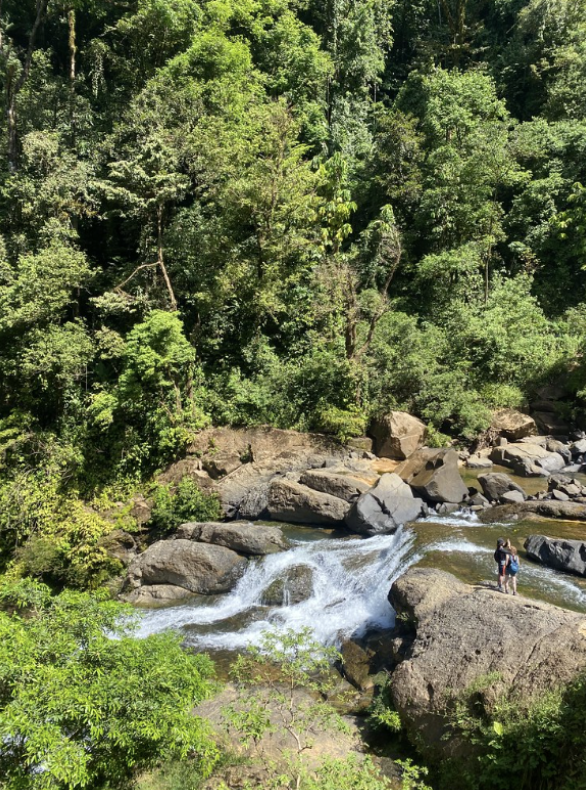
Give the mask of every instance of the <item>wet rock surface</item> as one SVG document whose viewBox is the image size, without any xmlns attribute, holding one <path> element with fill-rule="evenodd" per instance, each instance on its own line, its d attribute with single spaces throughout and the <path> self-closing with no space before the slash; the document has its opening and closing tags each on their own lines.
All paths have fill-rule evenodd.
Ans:
<svg viewBox="0 0 586 790">
<path fill-rule="evenodd" d="M 294 605 L 309 599 L 312 595 L 314 576 L 312 569 L 304 565 L 296 565 L 286 570 L 281 577 L 272 582 L 263 593 L 261 603 L 267 606 L 281 606 Z"/>
<path fill-rule="evenodd" d="M 551 538 L 544 535 L 529 535 L 525 542 L 524 546 L 530 558 L 554 569 L 584 577 L 586 577 L 586 541 L 579 541 Z"/>
</svg>

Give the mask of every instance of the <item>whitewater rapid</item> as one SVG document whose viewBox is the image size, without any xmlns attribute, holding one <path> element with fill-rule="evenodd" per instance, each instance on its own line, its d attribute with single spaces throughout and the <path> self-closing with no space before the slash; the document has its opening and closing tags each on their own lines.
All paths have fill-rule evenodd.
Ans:
<svg viewBox="0 0 586 790">
<path fill-rule="evenodd" d="M 316 638 L 324 644 L 338 644 L 348 635 L 361 636 L 367 629 L 393 627 L 394 613 L 387 599 L 391 583 L 408 567 L 420 558 L 413 550 L 415 536 L 412 530 L 401 528 L 395 534 L 369 538 L 327 539 L 311 542 L 296 542 L 290 550 L 252 561 L 233 591 L 208 605 L 189 603 L 168 609 L 149 611 L 143 615 L 138 635 L 142 636 L 172 628 L 186 631 L 186 643 L 202 648 L 215 649 L 238 649 L 258 642 L 262 632 L 268 629 L 296 629 L 310 625 Z M 300 565 L 308 566 L 313 573 L 313 590 L 308 600 L 290 606 L 268 607 L 261 605 L 262 594 L 272 582 L 282 577 L 287 570 Z M 238 630 L 232 630 L 236 618 L 243 624 Z M 205 627 L 216 626 L 211 632 Z"/>
</svg>

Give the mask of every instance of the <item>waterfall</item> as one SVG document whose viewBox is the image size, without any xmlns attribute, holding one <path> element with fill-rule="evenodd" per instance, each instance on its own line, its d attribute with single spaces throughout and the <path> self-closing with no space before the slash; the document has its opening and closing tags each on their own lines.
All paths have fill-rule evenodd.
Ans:
<svg viewBox="0 0 586 790">
<path fill-rule="evenodd" d="M 305 626 L 312 628 L 316 638 L 325 644 L 339 644 L 345 636 L 362 634 L 372 627 L 392 627 L 395 615 L 387 599 L 390 587 L 394 579 L 420 558 L 413 550 L 415 535 L 411 529 L 400 529 L 393 535 L 384 535 L 367 539 L 327 539 L 311 542 L 298 542 L 289 550 L 251 561 L 246 571 L 232 592 L 210 603 L 202 603 L 202 599 L 166 609 L 144 612 L 139 632 L 140 637 L 173 627 L 186 633 L 186 643 L 202 649 L 241 649 L 247 645 L 257 643 L 263 631 L 270 629 L 299 629 Z M 309 567 L 313 575 L 313 587 L 309 598 L 295 605 L 276 607 L 261 606 L 262 592 L 289 569 L 301 565 Z"/>
</svg>

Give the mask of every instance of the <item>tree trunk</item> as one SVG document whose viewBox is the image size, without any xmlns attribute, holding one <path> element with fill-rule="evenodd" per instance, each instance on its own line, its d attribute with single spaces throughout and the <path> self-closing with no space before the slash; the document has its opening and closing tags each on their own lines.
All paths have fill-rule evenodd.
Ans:
<svg viewBox="0 0 586 790">
<path fill-rule="evenodd" d="M 72 89 L 76 76 L 76 56 L 77 52 L 76 39 L 76 18 L 75 9 L 71 8 L 68 11 L 68 40 L 70 60 L 69 73 L 70 84 Z"/>
<path fill-rule="evenodd" d="M 157 240 L 158 256 L 157 260 L 159 268 L 160 268 L 169 294 L 172 312 L 177 310 L 177 303 L 173 289 L 164 260 L 163 241 L 163 206 L 159 203 L 157 210 Z"/>
</svg>

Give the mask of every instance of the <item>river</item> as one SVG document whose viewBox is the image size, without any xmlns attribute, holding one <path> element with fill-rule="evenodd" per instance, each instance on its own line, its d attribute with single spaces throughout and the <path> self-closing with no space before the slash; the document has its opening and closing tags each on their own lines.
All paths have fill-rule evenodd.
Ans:
<svg viewBox="0 0 586 790">
<path fill-rule="evenodd" d="M 527 560 L 522 545 L 527 534 L 540 533 L 569 538 L 583 538 L 586 528 L 583 524 L 547 521 L 522 521 L 511 524 L 482 524 L 474 514 L 457 513 L 451 516 L 426 518 L 405 526 L 392 535 L 363 538 L 317 528 L 280 525 L 294 544 L 290 550 L 253 560 L 233 591 L 221 596 L 201 596 L 181 605 L 143 612 L 139 632 L 142 636 L 172 628 L 184 633 L 185 644 L 219 654 L 240 649 L 257 642 L 264 630 L 309 627 L 323 644 L 338 644 L 349 635 L 359 636 L 372 627 L 392 627 L 394 614 L 387 598 L 392 581 L 413 565 L 433 566 L 450 572 L 468 583 L 496 585 L 496 569 L 493 554 L 497 536 L 509 537 L 519 550 L 521 566 L 518 578 L 520 594 L 586 613 L 586 580 L 554 571 Z M 312 593 L 308 599 L 295 605 L 274 607 L 262 606 L 262 592 L 291 567 L 307 565 L 313 572 Z"/>
</svg>

